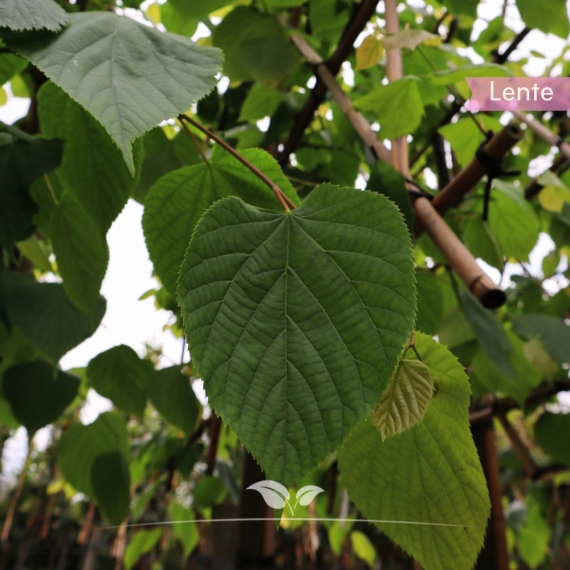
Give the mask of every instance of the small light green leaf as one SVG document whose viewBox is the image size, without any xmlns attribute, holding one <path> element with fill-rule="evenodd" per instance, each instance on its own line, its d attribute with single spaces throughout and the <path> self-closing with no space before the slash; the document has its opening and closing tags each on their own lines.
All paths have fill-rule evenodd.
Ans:
<svg viewBox="0 0 570 570">
<path fill-rule="evenodd" d="M 219 50 L 197 45 L 188 38 L 161 32 L 156 29 L 142 25 L 127 17 L 119 16 L 111 12 L 83 12 L 69 15 L 70 25 L 60 34 L 43 33 L 24 36 L 11 35 L 4 38 L 9 47 L 29 60 L 101 122 L 121 151 L 131 174 L 136 171 L 131 148 L 132 142 L 161 121 L 177 116 L 210 91 L 215 83 L 215 74 L 219 71 L 221 56 Z"/>
<path fill-rule="evenodd" d="M 76 424 L 70 427 L 68 431 L 62 434 L 59 444 L 57 456 L 57 464 L 65 479 L 78 491 L 84 493 L 92 499 L 96 499 L 92 483 L 91 472 L 91 467 L 97 457 L 106 453 L 118 451 L 126 455 L 128 451 L 128 437 L 125 419 L 116 413 L 107 412 L 99 415 L 95 422 L 88 425 Z"/>
<path fill-rule="evenodd" d="M 179 539 L 183 547 L 185 557 L 188 557 L 198 544 L 200 535 L 199 536 L 198 526 L 195 520 L 194 514 L 192 510 L 188 509 L 177 503 L 171 501 L 169 508 L 169 518 L 173 522 L 172 527 L 174 535 Z"/>
<path fill-rule="evenodd" d="M 370 568 L 374 569 L 376 565 L 377 555 L 376 551 L 368 538 L 362 531 L 355 530 L 350 533 L 351 543 L 353 550 L 357 557 L 365 561 Z"/>
<path fill-rule="evenodd" d="M 420 44 L 425 43 L 428 45 L 438 45 L 442 40 L 440 36 L 421 29 L 414 29 L 406 28 L 390 35 L 384 39 L 383 44 L 387 50 L 403 48 L 414 49 Z"/>
<path fill-rule="evenodd" d="M 195 486 L 193 493 L 193 505 L 200 509 L 206 509 L 222 502 L 227 494 L 227 490 L 220 478 L 212 476 L 204 476 Z"/>
<path fill-rule="evenodd" d="M 60 140 L 47 141 L 38 139 L 33 142 L 17 140 L 9 144 L 0 145 L 0 213 L 0 245 L 9 251 L 14 242 L 23 240 L 29 237 L 33 232 L 32 218 L 38 210 L 38 205 L 30 198 L 29 187 L 34 180 L 58 167 L 61 161 L 63 144 Z"/>
<path fill-rule="evenodd" d="M 111 451 L 96 456 L 91 466 L 91 481 L 94 493 L 94 499 L 108 519 L 115 525 L 123 523 L 129 512 L 130 498 L 130 476 L 127 462 L 124 454 L 118 451 Z"/>
<path fill-rule="evenodd" d="M 70 350 L 91 336 L 99 326 L 106 309 L 106 300 L 102 297 L 98 298 L 94 315 L 90 317 L 71 303 L 61 284 L 51 283 L 39 283 L 30 275 L 13 272 L 5 272 L 2 279 L 5 291 L 10 321 L 21 330 L 26 339 L 36 346 L 55 362 Z"/>
<path fill-rule="evenodd" d="M 533 569 L 538 568 L 545 560 L 548 554 L 550 540 L 552 532 L 550 527 L 540 512 L 540 504 L 529 494 L 527 497 L 527 509 L 525 522 L 518 534 L 516 544 L 517 550 L 521 558 L 525 562 Z"/>
<path fill-rule="evenodd" d="M 120 345 L 99 354 L 89 362 L 87 369 L 87 376 L 92 387 L 103 396 L 108 398 L 121 410 L 142 417 L 147 400 L 146 393 L 147 384 L 153 372 L 153 367 L 151 361 L 140 359 L 133 349 L 125 345 Z"/>
<path fill-rule="evenodd" d="M 14 54 L 7 53 L 7 54 L 0 54 L 0 85 L 3 85 L 21 71 L 27 66 L 27 62 L 25 59 Z"/>
<path fill-rule="evenodd" d="M 424 114 L 424 109 L 418 86 L 418 79 L 413 77 L 406 77 L 379 87 L 373 90 L 363 97 L 354 101 L 354 106 L 360 110 L 372 113 L 381 125 L 379 136 L 383 139 L 393 139 L 413 132 L 418 126 Z"/>
<path fill-rule="evenodd" d="M 197 226 L 181 270 L 179 297 L 191 356 L 204 381 L 210 404 L 259 462 L 269 478 L 289 486 L 314 467 L 342 442 L 359 419 L 367 415 L 382 396 L 411 332 L 415 313 L 415 290 L 409 234 L 401 216 L 393 204 L 379 194 L 323 185 L 312 190 L 300 208 L 287 214 L 261 210 L 232 197 L 219 201 L 210 208 Z"/>
<path fill-rule="evenodd" d="M 514 349 L 505 330 L 492 311 L 484 308 L 475 298 L 471 293 L 461 287 L 458 291 L 459 303 L 464 314 L 467 320 L 472 326 L 477 338 L 481 344 L 487 355 L 498 370 L 505 376 L 512 379 L 516 371 L 510 362 L 509 358 Z"/>
<path fill-rule="evenodd" d="M 255 83 L 250 90 L 241 108 L 239 121 L 256 121 L 262 119 L 267 116 L 272 116 L 283 99 L 283 95 L 276 89 L 270 89 L 259 83 Z"/>
<path fill-rule="evenodd" d="M 558 461 L 570 466 L 570 448 L 568 444 L 567 434 L 570 433 L 570 414 L 564 413 L 559 413 L 545 412 L 538 419 L 534 427 L 534 432 L 537 442 L 546 454 L 554 461 Z"/>
<path fill-rule="evenodd" d="M 437 377 L 438 393 L 432 400 L 422 421 L 409 430 L 383 441 L 370 419 L 361 422 L 352 432 L 338 452 L 339 466 L 344 484 L 359 510 L 368 518 L 374 520 L 399 521 L 398 524 L 374 523 L 385 533 L 418 561 L 425 570 L 471 570 L 483 543 L 490 507 L 486 482 L 470 432 L 468 414 L 470 399 L 469 381 L 462 366 L 448 350 L 426 335 L 415 333 L 415 344 L 432 376 Z"/>
<path fill-rule="evenodd" d="M 48 272 L 53 271 L 53 268 L 46 252 L 43 246 L 35 236 L 32 236 L 26 240 L 17 243 L 16 245 L 21 254 L 29 260 L 39 269 L 44 272 Z"/>
<path fill-rule="evenodd" d="M 145 209 L 142 222 L 149 255 L 154 264 L 155 271 L 167 289 L 175 293 L 179 270 L 196 225 L 206 210 L 215 202 L 221 198 L 235 195 L 256 206 L 279 211 L 282 207 L 271 189 L 229 153 L 219 148 L 213 154 L 211 162 L 185 167 L 165 175 L 150 189 L 145 200 Z M 267 152 L 260 149 L 249 149 L 242 151 L 242 155 L 271 179 L 290 197 L 295 204 L 300 204 L 299 198 L 277 163 Z"/>
<path fill-rule="evenodd" d="M 483 64 L 469 64 L 455 69 L 442 71 L 435 71 L 430 77 L 430 81 L 436 85 L 447 85 L 457 83 L 464 80 L 467 77 L 507 77 L 512 75 L 509 69 L 499 64 L 487 63 Z"/>
<path fill-rule="evenodd" d="M 149 397 L 153 405 L 168 422 L 181 429 L 189 436 L 195 429 L 199 411 L 197 400 L 188 378 L 181 372 L 179 367 L 175 366 L 155 371 L 149 379 L 147 388 Z"/>
<path fill-rule="evenodd" d="M 68 15 L 57 3 L 52 0 L 3 0 L 0 6 L 0 27 L 5 27 L 15 31 L 47 29 L 53 31 L 58 31 L 68 23 Z"/>
<path fill-rule="evenodd" d="M 372 421 L 379 431 L 383 440 L 406 430 L 418 423 L 424 415 L 431 401 L 434 390 L 434 384 L 429 369 L 421 362 L 417 360 L 405 360 L 401 360 L 395 375 L 392 378 L 384 395 L 372 413 Z"/>
<path fill-rule="evenodd" d="M 496 268 L 502 271 L 504 266 L 503 258 L 499 244 L 488 222 L 482 220 L 480 216 L 476 214 L 466 221 L 463 236 L 465 244 L 472 253 L 474 257 L 483 259 L 487 263 Z"/>
<path fill-rule="evenodd" d="M 558 371 L 558 366 L 544 349 L 540 340 L 533 338 L 524 344 L 522 348 L 524 354 L 527 359 L 540 374 L 549 381 L 552 381 Z"/>
<path fill-rule="evenodd" d="M 62 196 L 50 219 L 50 236 L 57 263 L 58 270 L 62 277 L 64 289 L 72 302 L 80 309 L 88 314 L 92 314 L 97 303 L 102 282 L 106 272 L 109 256 L 107 243 L 90 217 L 69 191 L 65 191 Z"/>
<path fill-rule="evenodd" d="M 355 71 L 357 71 L 370 68 L 377 64 L 384 54 L 384 47 L 382 43 L 375 34 L 373 34 L 365 37 L 360 45 L 356 50 L 356 66 Z"/>
<path fill-rule="evenodd" d="M 123 563 L 125 567 L 125 570 L 131 570 L 142 556 L 152 550 L 160 538 L 162 534 L 161 528 L 157 528 L 152 530 L 146 530 L 138 531 L 130 541 L 125 551 L 123 558 Z"/>
<path fill-rule="evenodd" d="M 540 229 L 540 223 L 537 216 L 529 203 L 525 200 L 523 192 L 509 183 L 497 179 L 493 180 L 493 188 L 489 210 L 489 223 L 504 255 L 520 261 L 528 261 L 528 256 L 538 241 Z"/>
<path fill-rule="evenodd" d="M 124 162 L 120 152 L 103 127 L 82 107 L 78 104 L 53 82 L 48 82 L 42 86 L 38 95 L 39 110 L 42 132 L 47 138 L 58 138 L 66 141 L 62 163 L 58 173 L 65 187 L 78 201 L 95 223 L 103 237 L 125 205 L 137 181 L 130 173 Z M 142 140 L 137 140 L 133 146 L 134 163 L 139 173 L 142 160 Z"/>
<path fill-rule="evenodd" d="M 16 419 L 25 426 L 30 436 L 46 425 L 58 419 L 65 409 L 74 399 L 77 393 L 80 382 L 77 377 L 61 371 L 55 371 L 49 363 L 42 361 L 36 361 L 16 365 L 6 370 L 3 376 L 2 386 L 4 396 L 9 403 Z"/>
</svg>

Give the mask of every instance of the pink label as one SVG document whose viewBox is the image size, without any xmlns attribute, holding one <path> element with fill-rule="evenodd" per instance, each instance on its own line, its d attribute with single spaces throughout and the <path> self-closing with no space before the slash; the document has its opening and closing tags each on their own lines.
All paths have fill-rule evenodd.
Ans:
<svg viewBox="0 0 570 570">
<path fill-rule="evenodd" d="M 467 111 L 565 111 L 570 110 L 570 78 L 552 77 L 467 77 L 466 80 L 473 94 L 465 106 Z"/>
</svg>

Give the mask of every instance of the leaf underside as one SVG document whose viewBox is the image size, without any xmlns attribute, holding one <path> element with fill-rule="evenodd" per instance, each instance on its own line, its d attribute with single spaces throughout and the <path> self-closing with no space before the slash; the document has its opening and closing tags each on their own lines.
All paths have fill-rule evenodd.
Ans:
<svg viewBox="0 0 570 570">
<path fill-rule="evenodd" d="M 232 197 L 220 201 L 208 210 L 198 225 L 181 270 L 179 296 L 191 355 L 203 378 L 210 404 L 254 455 L 269 478 L 290 486 L 334 450 L 358 421 L 370 412 L 384 391 L 410 334 L 415 314 L 415 288 L 409 235 L 401 215 L 392 203 L 378 194 L 322 185 L 311 192 L 300 208 L 288 214 L 261 210 Z"/>
</svg>

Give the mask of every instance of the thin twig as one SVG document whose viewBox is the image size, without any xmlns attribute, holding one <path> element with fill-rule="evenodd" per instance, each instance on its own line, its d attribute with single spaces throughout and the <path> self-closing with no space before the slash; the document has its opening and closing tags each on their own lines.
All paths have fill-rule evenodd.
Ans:
<svg viewBox="0 0 570 570">
<path fill-rule="evenodd" d="M 296 209 L 296 206 L 284 192 L 268 177 L 221 138 L 186 114 L 182 114 L 179 118 L 181 122 L 186 121 L 193 125 L 217 143 L 238 160 L 252 172 L 261 180 L 270 187 L 280 202 L 286 212 L 288 212 L 292 209 Z"/>
<path fill-rule="evenodd" d="M 209 161 L 205 153 L 195 135 L 191 130 L 186 124 L 183 120 L 179 120 L 180 123 L 184 129 L 191 138 L 198 151 L 202 158 L 207 164 Z"/>
<path fill-rule="evenodd" d="M 48 174 L 44 174 L 44 179 L 48 188 L 50 194 L 56 206 L 59 206 L 59 202 L 55 193 L 53 187 L 49 178 Z"/>
</svg>

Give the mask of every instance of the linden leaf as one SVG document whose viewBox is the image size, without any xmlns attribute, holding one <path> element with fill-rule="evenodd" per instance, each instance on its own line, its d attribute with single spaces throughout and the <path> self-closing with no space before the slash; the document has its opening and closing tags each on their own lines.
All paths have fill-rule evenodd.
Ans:
<svg viewBox="0 0 570 570">
<path fill-rule="evenodd" d="M 381 41 L 374 35 L 370 35 L 365 38 L 356 50 L 356 71 L 369 68 L 375 65 L 382 57 L 384 53 L 384 47 Z"/>
</svg>

